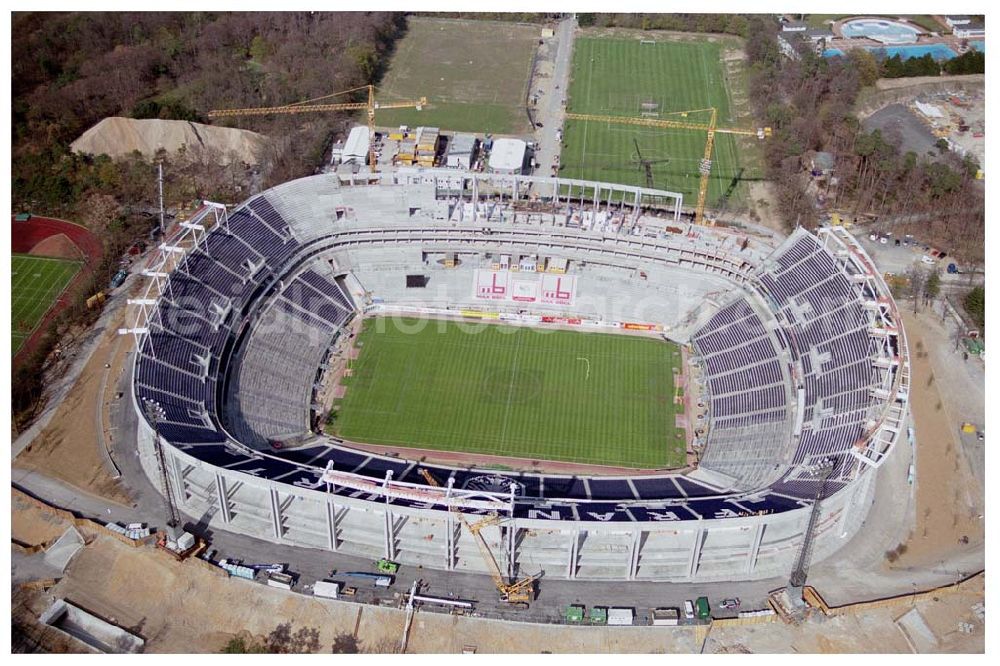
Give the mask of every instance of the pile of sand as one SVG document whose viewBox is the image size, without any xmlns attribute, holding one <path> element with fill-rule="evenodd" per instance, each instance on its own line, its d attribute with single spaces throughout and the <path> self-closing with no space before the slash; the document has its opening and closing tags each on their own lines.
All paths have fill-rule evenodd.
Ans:
<svg viewBox="0 0 1000 666">
<path fill-rule="evenodd" d="M 212 126 L 186 121 L 149 119 L 141 120 L 119 117 L 109 117 L 90 128 L 70 145 L 74 152 L 96 155 L 105 154 L 113 158 L 121 157 L 138 150 L 145 158 L 153 158 L 157 150 L 163 149 L 173 156 L 184 146 L 186 153 L 193 158 L 207 155 L 222 164 L 241 162 L 249 164 L 259 164 L 269 141 L 266 136 L 246 130 Z"/>
</svg>

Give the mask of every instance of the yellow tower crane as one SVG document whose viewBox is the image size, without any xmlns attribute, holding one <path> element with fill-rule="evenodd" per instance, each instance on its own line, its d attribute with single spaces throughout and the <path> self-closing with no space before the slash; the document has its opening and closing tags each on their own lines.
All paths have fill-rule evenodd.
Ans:
<svg viewBox="0 0 1000 666">
<path fill-rule="evenodd" d="M 208 118 L 218 118 L 267 115 L 276 114 L 290 114 L 354 110 L 366 110 L 369 133 L 369 161 L 373 172 L 377 170 L 377 166 L 374 145 L 375 112 L 380 109 L 415 108 L 419 111 L 427 104 L 427 97 L 422 97 L 417 100 L 384 103 L 374 100 L 374 85 L 366 85 L 327 95 L 282 106 L 222 109 L 208 111 Z M 323 100 L 356 92 L 361 90 L 367 90 L 367 102 L 330 103 L 316 103 Z"/>
<path fill-rule="evenodd" d="M 732 128 L 720 128 L 716 126 L 717 111 L 714 107 L 695 110 L 670 113 L 666 115 L 678 115 L 685 119 L 689 114 L 710 113 L 708 124 L 681 120 L 675 120 L 567 113 L 564 118 L 571 120 L 602 122 L 668 129 L 683 129 L 705 131 L 707 136 L 703 157 L 699 165 L 700 180 L 695 215 L 695 224 L 703 224 L 709 178 L 711 171 L 715 134 L 720 133 L 751 136 L 763 139 L 772 135 L 771 127 L 754 129 Z"/>
<path fill-rule="evenodd" d="M 481 533 L 487 527 L 500 524 L 503 520 L 498 514 L 492 513 L 481 520 L 470 524 L 462 511 L 454 507 L 450 507 L 452 512 L 474 537 L 481 555 L 500 594 L 500 600 L 518 607 L 526 608 L 533 599 L 535 591 L 535 583 L 542 574 L 538 574 L 510 583 L 506 582 L 496 559 Z M 440 482 L 427 470 L 421 467 L 418 471 L 428 484 L 434 487 L 440 487 Z"/>
</svg>

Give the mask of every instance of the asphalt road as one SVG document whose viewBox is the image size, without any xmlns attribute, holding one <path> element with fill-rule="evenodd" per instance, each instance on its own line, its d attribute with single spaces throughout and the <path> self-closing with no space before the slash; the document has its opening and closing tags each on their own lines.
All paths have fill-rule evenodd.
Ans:
<svg viewBox="0 0 1000 666">
<path fill-rule="evenodd" d="M 553 175 L 553 167 L 557 167 L 561 145 L 557 134 L 563 125 L 565 110 L 564 103 L 566 99 L 569 82 L 574 35 L 577 23 L 574 15 L 561 21 L 552 38 L 557 43 L 552 68 L 552 76 L 534 81 L 533 92 L 541 92 L 536 110 L 536 122 L 542 123 L 542 127 L 535 129 L 536 152 L 535 157 L 537 163 L 536 174 L 546 176 Z"/>
</svg>

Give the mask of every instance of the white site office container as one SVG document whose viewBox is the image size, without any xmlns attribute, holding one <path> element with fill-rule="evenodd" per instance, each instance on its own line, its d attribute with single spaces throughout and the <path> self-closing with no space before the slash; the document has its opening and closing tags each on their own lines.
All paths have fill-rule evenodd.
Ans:
<svg viewBox="0 0 1000 666">
<path fill-rule="evenodd" d="M 340 583 L 325 581 L 317 581 L 314 586 L 313 590 L 315 596 L 336 599 L 338 598 L 341 586 Z"/>
<path fill-rule="evenodd" d="M 608 625 L 628 626 L 633 624 L 634 613 L 632 609 L 626 608 L 612 608 L 608 609 L 607 622 Z"/>
</svg>

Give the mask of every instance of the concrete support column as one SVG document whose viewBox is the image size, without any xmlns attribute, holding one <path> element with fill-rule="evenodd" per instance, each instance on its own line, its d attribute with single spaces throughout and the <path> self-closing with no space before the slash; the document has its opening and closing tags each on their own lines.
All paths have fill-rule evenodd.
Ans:
<svg viewBox="0 0 1000 666">
<path fill-rule="evenodd" d="M 628 580 L 635 580 L 637 572 L 639 557 L 639 553 L 641 545 L 643 531 L 637 529 L 634 533 L 633 538 L 628 576 Z"/>
<path fill-rule="evenodd" d="M 689 577 L 694 577 L 698 568 L 704 537 L 704 529 L 699 528 L 694 533 L 694 539 L 689 560 Z"/>
<path fill-rule="evenodd" d="M 277 490 L 271 489 L 269 490 L 272 518 L 272 526 L 275 539 L 281 539 L 283 533 L 281 512 L 279 500 L 279 495 Z"/>
<path fill-rule="evenodd" d="M 506 528 L 507 532 L 507 542 L 506 546 L 508 554 L 507 571 L 507 576 L 513 580 L 515 571 L 515 548 L 517 528 L 513 525 Z"/>
<path fill-rule="evenodd" d="M 567 578 L 571 580 L 576 579 L 578 559 L 578 555 L 580 532 L 578 529 L 571 531 L 571 537 L 569 557 L 567 571 Z"/>
<path fill-rule="evenodd" d="M 327 499 L 324 504 L 325 508 L 325 515 L 328 532 L 328 546 L 330 550 L 336 552 L 338 549 L 338 545 L 336 521 L 336 506 L 332 499 Z"/>
<path fill-rule="evenodd" d="M 858 499 L 866 496 L 872 480 L 876 475 L 876 470 L 869 470 L 865 476 L 868 477 L 859 483 L 855 482 L 850 496 L 844 504 L 838 524 L 837 530 L 841 538 L 845 538 L 848 534 L 850 530 L 851 524 L 850 520 L 854 515 L 858 507 L 864 504 Z"/>
<path fill-rule="evenodd" d="M 752 538 L 750 550 L 748 554 L 746 572 L 749 574 L 753 572 L 758 558 L 760 547 L 765 529 L 765 524 L 762 522 L 757 525 Z"/>
<path fill-rule="evenodd" d="M 227 486 L 225 477 L 219 473 L 215 474 L 217 496 L 222 519 L 225 524 L 231 523 L 231 517 Z"/>
<path fill-rule="evenodd" d="M 455 521 L 453 515 L 449 512 L 445 522 L 446 534 L 446 570 L 450 571 L 454 570 L 456 557 L 455 546 Z"/>
<path fill-rule="evenodd" d="M 384 525 L 384 550 L 386 558 L 392 560 L 395 558 L 395 542 L 394 518 L 392 513 L 387 507 L 384 513 L 385 520 Z"/>
<path fill-rule="evenodd" d="M 183 464 L 179 457 L 169 455 L 164 448 L 164 454 L 167 458 L 167 464 L 171 479 L 171 489 L 176 505 L 180 507 L 185 506 L 187 497 L 186 488 L 184 480 Z"/>
</svg>

